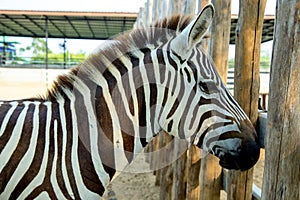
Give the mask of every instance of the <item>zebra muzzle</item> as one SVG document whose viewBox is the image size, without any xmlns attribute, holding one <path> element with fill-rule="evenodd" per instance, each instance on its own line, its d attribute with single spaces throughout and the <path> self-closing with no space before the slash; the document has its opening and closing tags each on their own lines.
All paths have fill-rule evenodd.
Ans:
<svg viewBox="0 0 300 200">
<path fill-rule="evenodd" d="M 241 148 L 237 151 L 231 151 L 218 149 L 217 152 L 219 152 L 215 155 L 220 158 L 219 164 L 223 167 L 227 169 L 232 169 L 244 171 L 249 169 L 253 167 L 256 163 L 259 157 L 260 149 L 256 142 L 249 141 L 249 143 L 245 146 Z"/>
<path fill-rule="evenodd" d="M 220 159 L 219 164 L 223 167 L 229 169 L 234 169 L 244 171 L 249 169 L 253 167 L 259 158 L 260 152 L 260 147 L 257 141 L 257 136 L 254 128 L 250 122 L 246 122 L 242 121 L 240 125 L 240 132 L 228 132 L 221 135 L 219 139 L 215 144 L 212 149 L 213 154 Z"/>
</svg>

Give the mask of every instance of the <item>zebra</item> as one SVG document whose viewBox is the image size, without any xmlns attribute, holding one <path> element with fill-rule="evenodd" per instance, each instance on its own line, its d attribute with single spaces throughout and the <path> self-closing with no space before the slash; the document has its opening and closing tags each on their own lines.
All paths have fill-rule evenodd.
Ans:
<svg viewBox="0 0 300 200">
<path fill-rule="evenodd" d="M 128 165 L 153 137 L 162 131 L 186 141 L 191 145 L 195 145 L 218 157 L 222 167 L 229 169 L 246 170 L 254 166 L 259 157 L 259 150 L 258 138 L 254 128 L 246 115 L 223 84 L 209 56 L 204 53 L 200 46 L 214 15 L 214 7 L 209 3 L 196 18 L 177 15 L 161 21 L 150 27 L 136 29 L 118 36 L 109 44 L 100 48 L 67 74 L 59 76 L 44 96 L 20 100 L 0 102 L 0 199 L 99 199 L 116 173 Z"/>
</svg>

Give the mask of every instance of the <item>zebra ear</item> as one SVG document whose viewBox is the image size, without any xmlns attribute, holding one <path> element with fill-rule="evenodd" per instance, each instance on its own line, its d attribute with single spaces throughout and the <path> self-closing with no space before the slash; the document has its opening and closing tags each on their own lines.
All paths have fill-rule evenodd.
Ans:
<svg viewBox="0 0 300 200">
<path fill-rule="evenodd" d="M 185 32 L 185 30 L 188 34 L 188 46 L 191 47 L 200 41 L 208 30 L 213 18 L 214 14 L 214 8 L 212 4 L 209 4 L 205 6 L 201 12 L 193 22 L 187 27 L 182 31 Z M 191 24 L 191 28 L 190 26 Z"/>
<path fill-rule="evenodd" d="M 177 51 L 176 52 L 180 51 L 179 52 L 183 50 L 187 52 L 188 51 L 203 38 L 211 23 L 213 18 L 214 12 L 214 8 L 212 4 L 209 4 L 204 7 L 199 15 L 173 40 L 172 49 L 173 50 Z"/>
</svg>

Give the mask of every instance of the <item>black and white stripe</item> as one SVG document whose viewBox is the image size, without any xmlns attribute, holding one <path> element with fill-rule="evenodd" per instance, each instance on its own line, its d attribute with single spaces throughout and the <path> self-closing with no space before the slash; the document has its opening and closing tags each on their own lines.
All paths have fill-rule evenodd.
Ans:
<svg viewBox="0 0 300 200">
<path fill-rule="evenodd" d="M 244 170 L 253 166 L 257 158 L 256 137 L 255 132 L 247 117 L 225 88 L 211 61 L 198 46 L 212 18 L 213 8 L 209 4 L 196 19 L 189 24 L 189 18 L 174 17 L 167 22 L 148 29 L 136 30 L 127 35 L 116 38 L 115 42 L 101 49 L 67 75 L 58 78 L 53 87 L 44 98 L 40 98 L 6 102 L 0 102 L 0 199 L 50 198 L 55 199 L 99 199 L 108 184 L 117 171 L 121 171 L 158 132 L 165 131 L 174 136 L 186 139 L 190 144 L 194 144 L 218 156 L 222 166 Z M 194 38 L 186 38 L 187 31 L 189 36 Z"/>
</svg>

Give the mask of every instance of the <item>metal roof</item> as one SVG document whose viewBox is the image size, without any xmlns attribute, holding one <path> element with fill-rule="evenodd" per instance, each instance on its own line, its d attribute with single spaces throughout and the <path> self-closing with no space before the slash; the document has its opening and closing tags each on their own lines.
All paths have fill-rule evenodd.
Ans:
<svg viewBox="0 0 300 200">
<path fill-rule="evenodd" d="M 120 13 L 98 12 L 83 12 L 39 11 L 2 10 L 0 11 L 0 35 L 11 36 L 34 37 L 45 37 L 46 33 L 46 29 L 48 29 L 48 38 L 62 38 L 85 39 L 107 39 L 122 32 L 132 29 L 134 23 L 138 14 L 134 13 Z"/>
<path fill-rule="evenodd" d="M 265 15 L 264 18 L 263 30 L 262 37 L 262 42 L 265 42 L 273 40 L 274 28 L 275 16 L 273 15 Z M 238 15 L 234 14 L 233 14 L 231 18 L 231 22 L 230 39 L 230 44 L 235 44 L 235 34 L 236 28 L 238 21 Z"/>
<path fill-rule="evenodd" d="M 46 26 L 48 30 L 48 38 L 63 38 L 86 39 L 107 39 L 125 31 L 132 29 L 133 25 L 136 20 L 138 13 L 125 13 L 117 12 L 119 13 L 105 12 L 69 12 L 59 11 L 32 11 L 10 10 L 0 10 L 0 35 L 11 36 L 34 37 L 46 37 Z M 272 16 L 265 16 L 262 43 L 273 39 L 274 25 L 274 15 Z M 238 19 L 238 15 L 232 15 L 231 26 L 230 41 L 231 45 L 235 43 L 235 32 Z"/>
</svg>

